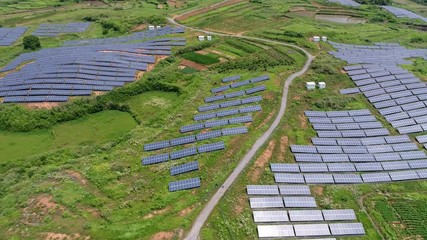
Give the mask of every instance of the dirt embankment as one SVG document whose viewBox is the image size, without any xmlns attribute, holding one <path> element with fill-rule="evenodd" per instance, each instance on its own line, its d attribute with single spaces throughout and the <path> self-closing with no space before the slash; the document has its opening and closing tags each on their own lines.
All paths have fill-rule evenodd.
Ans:
<svg viewBox="0 0 427 240">
<path fill-rule="evenodd" d="M 227 6 L 236 4 L 238 3 L 248 1 L 246 0 L 229 0 L 231 1 L 221 2 L 221 3 L 210 6 L 192 11 L 179 16 L 175 19 L 178 21 L 181 21 L 197 15 L 211 11 L 219 8 Z"/>
</svg>

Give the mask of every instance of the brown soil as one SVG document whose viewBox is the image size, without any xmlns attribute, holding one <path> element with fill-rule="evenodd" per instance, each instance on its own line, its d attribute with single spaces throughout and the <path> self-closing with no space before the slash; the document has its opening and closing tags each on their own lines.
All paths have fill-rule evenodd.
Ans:
<svg viewBox="0 0 427 240">
<path fill-rule="evenodd" d="M 135 32 L 138 31 L 146 30 L 147 28 L 147 24 L 141 24 L 136 26 L 131 30 Z"/>
<path fill-rule="evenodd" d="M 315 195 L 322 196 L 324 192 L 324 187 L 320 186 L 315 186 L 313 189 L 313 190 L 315 194 Z"/>
<path fill-rule="evenodd" d="M 78 233 L 69 234 L 57 233 L 50 232 L 48 233 L 43 234 L 45 240 L 88 240 L 91 238 L 88 236 L 82 236 Z"/>
<path fill-rule="evenodd" d="M 174 233 L 172 232 L 160 232 L 158 233 L 157 233 L 151 237 L 151 240 L 168 240 L 173 239 L 174 235 Z"/>
<path fill-rule="evenodd" d="M 43 102 L 39 103 L 27 103 L 23 105 L 31 109 L 51 109 L 60 105 L 60 103 L 58 102 Z"/>
<path fill-rule="evenodd" d="M 274 95 L 272 91 L 267 91 L 265 95 L 264 94 L 264 99 L 270 100 L 274 99 Z M 279 83 L 280 85 L 280 82 Z"/>
<path fill-rule="evenodd" d="M 188 67 L 189 67 L 199 70 L 205 70 L 208 68 L 205 66 L 200 64 L 184 59 L 181 60 L 181 65 Z"/>
<path fill-rule="evenodd" d="M 185 2 L 184 0 L 168 0 L 167 3 L 170 7 L 172 7 L 179 8 L 183 6 Z"/>
<path fill-rule="evenodd" d="M 202 55 L 206 55 L 210 53 L 209 52 L 204 50 L 200 50 L 198 51 L 195 52 Z"/>
<path fill-rule="evenodd" d="M 77 181 L 83 185 L 86 185 L 87 184 L 87 180 L 82 176 L 80 172 L 78 172 L 70 170 L 66 170 L 65 173 L 67 174 L 73 179 Z"/>
<path fill-rule="evenodd" d="M 275 140 L 271 140 L 269 143 L 267 148 L 262 154 L 255 162 L 253 167 L 252 168 L 248 173 L 248 175 L 249 179 L 253 182 L 257 182 L 260 178 L 260 177 L 263 172 L 266 165 L 270 159 L 274 150 L 276 144 Z"/>
<path fill-rule="evenodd" d="M 307 127 L 307 119 L 304 114 L 305 113 L 302 113 L 298 116 L 301 127 L 301 128 L 306 129 Z"/>
<path fill-rule="evenodd" d="M 288 138 L 287 136 L 283 136 L 281 137 L 280 146 L 280 150 L 278 158 L 279 161 L 284 161 L 285 157 L 286 149 L 287 148 L 289 143 Z"/>
<path fill-rule="evenodd" d="M 101 91 L 94 91 L 91 93 L 95 96 L 98 96 L 103 94 L 107 92 Z"/>
<path fill-rule="evenodd" d="M 191 17 L 194 16 L 211 11 L 219 8 L 235 4 L 246 1 L 248 0 L 230 0 L 226 2 L 220 2 L 222 3 L 212 5 L 207 7 L 195 10 L 184 14 L 176 18 L 177 21 L 181 21 Z"/>
<path fill-rule="evenodd" d="M 156 210 L 144 216 L 143 219 L 149 219 L 154 217 L 158 215 L 161 215 L 165 213 L 171 209 L 170 205 L 169 207 L 163 208 L 165 209 L 157 210 Z"/>
<path fill-rule="evenodd" d="M 61 212 L 66 209 L 62 206 L 61 206 L 54 202 L 51 195 L 46 195 L 44 194 L 39 196 L 29 199 L 27 205 L 22 211 L 22 222 L 27 225 L 36 226 L 41 224 L 45 216 L 47 216 L 53 212 L 51 211 L 57 212 L 57 211 Z"/>
<path fill-rule="evenodd" d="M 236 215 L 240 215 L 243 211 L 245 206 L 245 204 L 247 200 L 246 194 L 242 194 L 239 198 L 235 204 L 234 211 Z"/>
<path fill-rule="evenodd" d="M 193 211 L 197 206 L 197 204 L 193 204 L 195 205 L 192 205 L 184 209 L 179 212 L 179 216 L 182 217 L 187 215 Z"/>
<path fill-rule="evenodd" d="M 268 114 L 268 115 L 263 121 L 257 128 L 258 129 L 262 127 L 269 122 L 275 113 L 275 111 L 271 112 Z"/>
</svg>

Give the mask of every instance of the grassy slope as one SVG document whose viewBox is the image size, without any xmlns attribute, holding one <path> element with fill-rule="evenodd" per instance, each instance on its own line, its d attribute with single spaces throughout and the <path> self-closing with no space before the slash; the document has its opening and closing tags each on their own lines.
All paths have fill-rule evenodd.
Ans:
<svg viewBox="0 0 427 240">
<path fill-rule="evenodd" d="M 1 144 L 0 149 L 0 154 L 2 157 L 2 163 L 14 160 L 28 156 L 75 145 L 83 145 L 98 144 L 110 141 L 121 136 L 136 126 L 136 123 L 128 113 L 116 111 L 108 111 L 94 114 L 93 114 L 77 120 L 59 124 L 52 128 L 23 133 L 1 132 L 0 139 Z"/>
</svg>

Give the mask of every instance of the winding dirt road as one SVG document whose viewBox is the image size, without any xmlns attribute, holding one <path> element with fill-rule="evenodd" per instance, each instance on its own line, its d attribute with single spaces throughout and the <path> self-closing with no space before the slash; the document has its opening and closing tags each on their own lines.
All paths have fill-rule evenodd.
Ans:
<svg viewBox="0 0 427 240">
<path fill-rule="evenodd" d="M 209 216 L 219 201 L 249 163 L 256 153 L 265 143 L 270 137 L 274 130 L 276 129 L 285 113 L 286 110 L 289 87 L 293 80 L 306 72 L 311 64 L 314 58 L 309 52 L 302 48 L 295 45 L 285 43 L 261 38 L 220 33 L 198 29 L 180 24 L 175 21 L 178 16 L 172 18 L 168 18 L 168 21 L 173 24 L 187 29 L 201 32 L 212 35 L 232 37 L 244 39 L 253 40 L 276 44 L 290 47 L 302 51 L 307 57 L 307 61 L 301 70 L 289 76 L 286 80 L 283 89 L 280 109 L 274 121 L 268 129 L 254 144 L 249 151 L 240 161 L 238 165 L 222 185 L 213 196 L 202 210 L 196 219 L 190 231 L 185 239 L 188 240 L 194 240 L 199 239 L 200 231 Z"/>
</svg>

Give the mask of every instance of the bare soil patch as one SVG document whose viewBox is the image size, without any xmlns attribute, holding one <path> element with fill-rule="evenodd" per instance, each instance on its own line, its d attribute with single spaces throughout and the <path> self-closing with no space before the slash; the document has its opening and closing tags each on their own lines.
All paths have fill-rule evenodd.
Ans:
<svg viewBox="0 0 427 240">
<path fill-rule="evenodd" d="M 307 127 L 307 120 L 304 114 L 305 113 L 302 113 L 298 116 L 301 127 L 301 128 L 306 129 Z"/>
<path fill-rule="evenodd" d="M 60 105 L 60 103 L 58 102 L 42 102 L 38 103 L 27 103 L 23 105 L 31 109 L 51 109 Z"/>
<path fill-rule="evenodd" d="M 163 208 L 165 209 L 157 210 L 156 210 L 144 216 L 143 219 L 149 219 L 154 217 L 158 215 L 161 215 L 165 213 L 171 209 L 170 205 L 169 207 Z"/>
<path fill-rule="evenodd" d="M 147 24 L 141 24 L 139 25 L 138 25 L 134 27 L 133 27 L 132 31 L 137 32 L 135 31 L 140 31 L 148 29 L 147 28 Z"/>
<path fill-rule="evenodd" d="M 172 232 L 160 232 L 158 233 L 157 233 L 151 237 L 151 240 L 168 240 L 173 239 L 174 235 L 174 233 Z"/>
<path fill-rule="evenodd" d="M 70 170 L 66 170 L 65 173 L 69 175 L 72 179 L 77 181 L 83 185 L 86 185 L 88 183 L 87 179 L 84 178 L 80 172 Z"/>
<path fill-rule="evenodd" d="M 62 212 L 66 209 L 64 207 L 59 205 L 53 201 L 53 196 L 44 194 L 33 198 L 30 198 L 27 203 L 27 207 L 22 210 L 22 223 L 33 226 L 37 226 L 41 224 L 46 216 L 53 212 Z"/>
<path fill-rule="evenodd" d="M 269 122 L 275 113 L 275 111 L 271 112 L 268 114 L 268 115 L 257 128 L 258 129 L 262 127 Z"/>
<path fill-rule="evenodd" d="M 205 51 L 224 57 L 228 59 L 234 59 L 237 57 L 232 56 L 220 51 L 212 49 L 209 49 Z"/>
<path fill-rule="evenodd" d="M 181 65 L 188 67 L 189 67 L 199 70 L 205 70 L 208 68 L 205 66 L 200 64 L 184 59 L 181 60 Z"/>
<path fill-rule="evenodd" d="M 88 240 L 91 238 L 88 236 L 83 236 L 78 233 L 69 234 L 59 233 L 48 232 L 48 233 L 43 234 L 45 240 Z"/>
<path fill-rule="evenodd" d="M 176 20 L 181 21 L 197 15 L 211 11 L 219 8 L 227 6 L 236 4 L 241 2 L 248 1 L 246 0 L 232 0 L 225 2 L 221 2 L 217 4 L 216 4 L 203 8 L 192 11 L 189 12 L 184 14 L 177 17 Z"/>
<path fill-rule="evenodd" d="M 279 161 L 283 161 L 285 160 L 285 156 L 286 150 L 289 144 L 288 137 L 286 136 L 282 136 L 281 138 L 280 145 L 280 149 L 279 153 L 278 158 Z"/>
<path fill-rule="evenodd" d="M 200 50 L 198 51 L 195 52 L 202 55 L 206 55 L 210 53 L 209 52 L 205 50 Z"/>
<path fill-rule="evenodd" d="M 269 143 L 267 148 L 262 154 L 255 162 L 253 167 L 252 168 L 248 173 L 248 175 L 249 179 L 253 182 L 257 182 L 263 172 L 266 165 L 271 158 L 272 155 L 276 144 L 275 140 L 271 140 Z"/>
<path fill-rule="evenodd" d="M 195 204 L 193 205 L 192 205 L 184 209 L 179 212 L 179 216 L 182 217 L 187 215 L 193 211 L 199 204 Z"/>
<path fill-rule="evenodd" d="M 315 194 L 319 196 L 322 196 L 324 192 L 324 187 L 322 186 L 316 186 L 313 188 L 314 194 Z"/>
<path fill-rule="evenodd" d="M 247 198 L 246 194 L 241 194 L 243 195 L 240 195 L 238 200 L 235 202 L 234 211 L 236 215 L 238 215 L 242 213 L 245 206 L 246 201 L 247 203 Z"/>
</svg>

